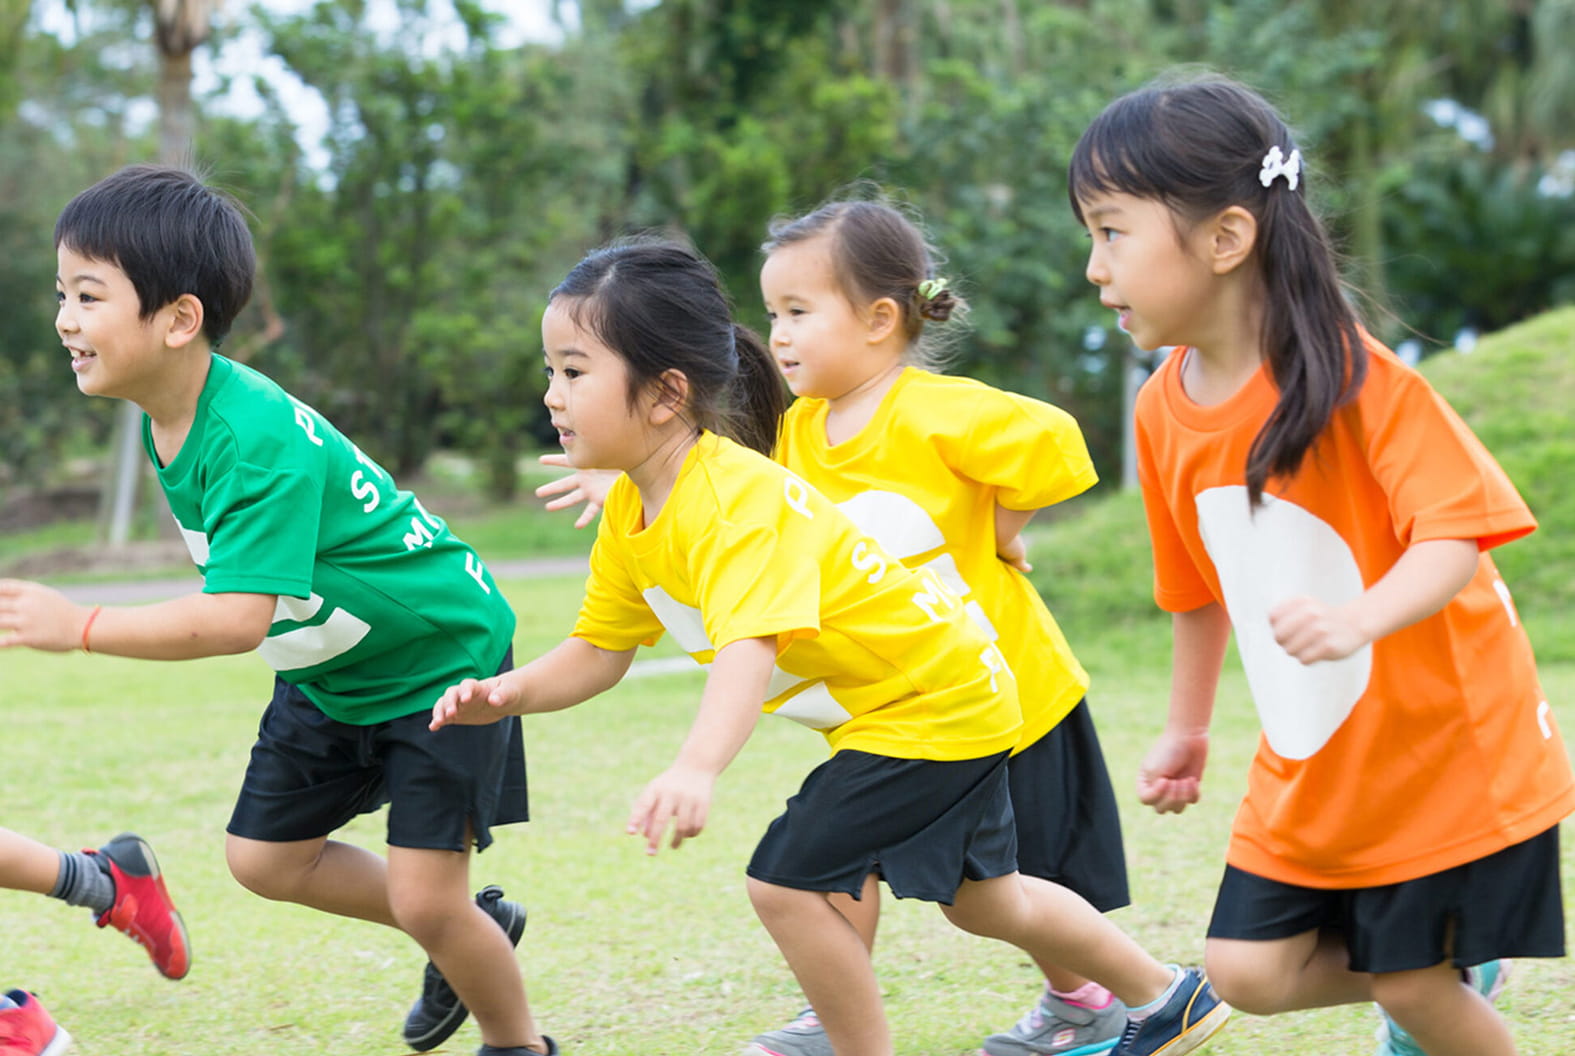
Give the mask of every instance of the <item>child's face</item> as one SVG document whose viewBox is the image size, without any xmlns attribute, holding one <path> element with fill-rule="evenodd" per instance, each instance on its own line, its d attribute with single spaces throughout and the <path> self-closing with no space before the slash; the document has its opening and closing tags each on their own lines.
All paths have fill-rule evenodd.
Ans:
<svg viewBox="0 0 1575 1056">
<path fill-rule="evenodd" d="M 770 349 L 792 392 L 799 396 L 835 399 L 849 392 L 889 365 L 865 355 L 870 327 L 844 293 L 837 280 L 827 238 L 817 237 L 773 249 L 762 267 L 760 279 L 765 308 L 770 322 Z"/>
<path fill-rule="evenodd" d="M 569 304 L 562 298 L 549 303 L 542 320 L 543 347 L 549 384 L 543 399 L 570 464 L 576 467 L 624 470 L 639 465 L 652 450 L 652 437 L 642 412 L 647 409 L 648 398 L 638 398 L 632 408 L 628 398 L 628 369 L 624 359 L 573 320 Z"/>
<path fill-rule="evenodd" d="M 1100 288 L 1100 303 L 1118 312 L 1118 324 L 1141 349 L 1152 350 L 1167 346 L 1196 344 L 1204 338 L 1210 313 L 1213 275 L 1195 235 L 1178 229 L 1170 208 L 1160 201 L 1119 193 L 1102 193 L 1081 201 L 1085 224 L 1093 239 L 1085 274 L 1089 281 Z"/>
<path fill-rule="evenodd" d="M 127 399 L 140 404 L 165 387 L 168 362 L 165 346 L 159 335 L 168 307 L 148 319 L 140 319 L 140 300 L 131 280 L 117 265 L 81 255 L 63 245 L 58 250 L 56 330 L 65 346 L 72 352 L 71 366 L 81 393 Z"/>
</svg>

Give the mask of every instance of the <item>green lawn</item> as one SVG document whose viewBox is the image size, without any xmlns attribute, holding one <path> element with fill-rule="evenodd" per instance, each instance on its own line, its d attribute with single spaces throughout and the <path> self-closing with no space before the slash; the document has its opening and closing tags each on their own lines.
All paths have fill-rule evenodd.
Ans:
<svg viewBox="0 0 1575 1056">
<path fill-rule="evenodd" d="M 416 991 L 423 958 L 396 932 L 259 899 L 233 883 L 222 861 L 223 829 L 271 676 L 255 656 L 167 665 L 94 657 L 5 653 L 0 668 L 8 699 L 8 760 L 2 772 L 9 826 L 63 847 L 96 845 L 124 826 L 153 841 L 193 934 L 195 968 L 181 984 L 163 981 L 129 939 L 93 929 L 84 912 L 33 895 L 0 891 L 8 986 L 33 987 L 77 1038 L 81 1056 L 394 1056 L 405 1053 L 397 1029 Z M 798 1009 L 795 986 L 744 897 L 742 868 L 761 830 L 824 752 L 822 738 L 789 722 L 765 721 L 720 785 L 711 825 L 699 839 L 652 859 L 621 829 L 632 796 L 670 759 L 692 716 L 701 676 L 696 672 L 631 681 L 584 707 L 527 721 L 534 823 L 500 830 L 498 843 L 476 861 L 476 882 L 499 882 L 531 908 L 521 956 L 539 1020 L 574 1056 L 720 1056 Z M 1222 847 L 1258 728 L 1239 673 L 1228 667 L 1204 802 L 1179 818 L 1146 814 L 1130 795 L 1131 775 L 1163 717 L 1169 655 L 1162 624 L 1153 621 L 1098 637 L 1073 635 L 1097 682 L 1091 697 L 1123 803 L 1136 903 L 1114 917 L 1162 959 L 1196 961 L 1221 862 Z M 958 1056 L 1017 1017 L 1035 992 L 1034 972 L 1015 950 L 958 933 L 928 904 L 888 902 L 877 959 L 901 1056 Z M 1266 1019 L 1239 1016 L 1208 1050 L 1222 1056 L 1366 1054 L 1375 1022 L 1371 1009 L 1354 1007 Z M 1524 962 L 1502 1003 L 1526 1056 L 1563 1056 L 1575 1050 L 1575 966 L 1567 961 Z M 579 577 L 504 584 L 521 615 L 518 655 L 531 656 L 569 628 L 578 598 Z M 1566 731 L 1575 730 L 1575 665 L 1546 667 L 1547 687 Z M 380 818 L 354 824 L 347 837 L 368 846 L 381 846 Z M 441 1053 L 472 1053 L 480 1038 L 469 1023 Z"/>
</svg>

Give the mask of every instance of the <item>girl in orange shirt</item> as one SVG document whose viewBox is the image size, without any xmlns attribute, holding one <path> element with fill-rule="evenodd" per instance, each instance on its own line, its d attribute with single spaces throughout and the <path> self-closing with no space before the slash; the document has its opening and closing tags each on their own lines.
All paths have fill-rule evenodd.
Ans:
<svg viewBox="0 0 1575 1056">
<path fill-rule="evenodd" d="M 1487 549 L 1532 531 L 1536 522 L 1493 458 L 1425 381 L 1363 331 L 1341 288 L 1331 247 L 1306 202 L 1301 154 L 1284 122 L 1257 93 L 1225 79 L 1156 83 L 1111 103 L 1083 135 L 1070 162 L 1071 205 L 1093 239 L 1086 275 L 1139 347 L 1176 346 L 1138 398 L 1139 472 L 1154 549 L 1157 603 L 1174 614 L 1173 680 L 1168 727 L 1139 770 L 1139 797 L 1163 814 L 1197 801 L 1220 663 L 1233 629 L 1264 731 L 1235 824 L 1207 944 L 1207 970 L 1224 999 L 1259 1015 L 1373 999 L 1382 1009 L 1379 1056 L 1508 1056 L 1516 1050 L 1507 1026 L 1486 998 L 1502 980 L 1502 958 L 1564 954 L 1557 823 L 1575 807 L 1569 759 L 1540 687 L 1529 644 Z"/>
</svg>

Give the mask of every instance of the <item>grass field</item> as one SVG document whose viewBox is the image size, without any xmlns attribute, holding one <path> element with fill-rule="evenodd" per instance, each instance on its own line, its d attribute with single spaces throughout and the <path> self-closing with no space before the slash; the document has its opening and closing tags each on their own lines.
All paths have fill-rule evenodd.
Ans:
<svg viewBox="0 0 1575 1056">
<path fill-rule="evenodd" d="M 96 846 L 124 827 L 153 840 L 192 932 L 196 965 L 183 983 L 164 982 L 127 938 L 94 930 L 85 913 L 33 895 L 0 890 L 1 985 L 33 988 L 77 1037 L 79 1056 L 403 1056 L 398 1027 L 418 988 L 423 955 L 399 933 L 253 897 L 230 879 L 222 858 L 223 830 L 272 677 L 256 656 L 175 665 L 0 652 L 8 737 L 0 781 L 8 826 L 61 847 Z M 709 830 L 680 849 L 651 859 L 621 830 L 632 796 L 670 760 L 695 710 L 700 672 L 632 680 L 582 708 L 526 722 L 534 823 L 506 829 L 474 866 L 475 885 L 496 881 L 531 908 L 521 956 L 538 1019 L 574 1056 L 724 1056 L 799 1009 L 796 987 L 744 897 L 743 867 L 761 830 L 825 751 L 822 738 L 790 722 L 766 720 L 720 784 Z M 1135 903 L 1113 917 L 1161 959 L 1196 962 L 1258 726 L 1237 665 L 1226 663 L 1203 802 L 1180 817 L 1159 817 L 1136 804 L 1131 777 L 1162 722 L 1168 685 L 1168 628 L 1150 603 L 1147 540 L 1136 495 L 1080 500 L 1036 531 L 1034 577 L 1095 679 L 1090 698 L 1122 806 Z M 1575 493 L 1567 485 L 1575 460 L 1568 424 L 1575 374 L 1566 369 L 1575 308 L 1487 337 L 1472 356 L 1430 359 L 1426 369 L 1509 470 L 1543 524 L 1540 532 L 1497 553 L 1542 661 L 1544 684 L 1567 739 L 1575 733 Z M 953 930 L 931 905 L 888 902 L 876 958 L 901 1056 L 958 1056 L 1018 1018 L 1039 985 L 1025 956 Z M 461 500 L 464 482 L 438 476 L 415 489 L 490 561 L 586 549 L 570 518 Z M 1263 1018 L 1239 1015 L 1207 1051 L 1218 1056 L 1367 1056 L 1376 1020 L 1368 1006 Z M 1524 1056 L 1575 1054 L 1575 961 L 1523 961 L 1501 1003 Z M 52 582 L 126 576 L 125 561 L 83 561 L 92 526 L 64 524 L 0 539 L 0 572 L 45 550 Z M 555 642 L 570 626 L 579 598 L 579 577 L 504 583 L 521 619 L 515 654 L 523 660 Z M 376 849 L 383 843 L 380 817 L 362 818 L 344 837 Z M 469 1024 L 439 1053 L 473 1053 L 479 1036 Z M 142 565 L 139 575 L 191 574 L 177 551 L 174 565 Z M 1565 877 L 1575 877 L 1575 854 L 1566 831 Z M 528 487 L 554 475 L 532 466 Z"/>
<path fill-rule="evenodd" d="M 0 892 L 6 985 L 33 987 L 77 1038 L 80 1056 L 399 1056 L 399 1023 L 418 986 L 422 955 L 396 932 L 254 897 L 229 878 L 222 856 L 223 829 L 271 676 L 255 656 L 166 666 L 94 656 L 0 655 L 9 719 L 3 783 L 8 825 L 62 847 L 96 845 L 126 827 L 153 840 L 193 934 L 195 968 L 181 984 L 164 981 L 128 939 L 92 928 L 85 912 L 28 894 Z M 722 781 L 709 830 L 679 850 L 648 859 L 621 828 L 632 796 L 670 759 L 693 713 L 701 676 L 697 672 L 628 681 L 596 702 L 526 723 L 534 822 L 500 830 L 497 844 L 476 860 L 475 882 L 499 882 L 531 908 L 520 956 L 543 1027 L 576 1056 L 702 1056 L 734 1053 L 741 1041 L 798 1010 L 795 986 L 744 897 L 742 868 L 761 830 L 824 752 L 822 738 L 789 722 L 766 720 Z M 1136 903 L 1113 918 L 1164 960 L 1196 961 L 1221 864 L 1223 844 L 1258 728 L 1238 672 L 1228 664 L 1204 802 L 1179 818 L 1145 814 L 1130 793 L 1131 774 L 1162 719 L 1168 652 L 1161 624 L 1151 622 L 1076 644 L 1096 678 L 1091 698 L 1122 801 Z M 956 932 L 929 904 L 887 902 L 877 959 L 901 1056 L 958 1056 L 1017 1017 L 1035 992 L 1034 972 L 1015 950 Z M 1208 1050 L 1221 1056 L 1366 1054 L 1375 1022 L 1370 1008 L 1352 1007 L 1263 1019 L 1239 1015 Z M 1575 1050 L 1575 965 L 1562 961 L 1524 962 L 1502 1004 L 1526 1056 L 1563 1056 Z M 528 657 L 566 631 L 578 599 L 577 577 L 504 584 L 522 617 L 517 652 Z M 1564 730 L 1575 730 L 1575 665 L 1544 670 Z M 345 833 L 354 842 L 381 847 L 381 818 L 369 815 Z M 480 1038 L 469 1023 L 441 1053 L 472 1053 Z"/>
</svg>

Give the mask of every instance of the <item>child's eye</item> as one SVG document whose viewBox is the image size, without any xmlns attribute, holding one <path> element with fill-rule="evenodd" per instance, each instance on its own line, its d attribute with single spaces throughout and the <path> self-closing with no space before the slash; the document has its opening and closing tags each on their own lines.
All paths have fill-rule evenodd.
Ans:
<svg viewBox="0 0 1575 1056">
<path fill-rule="evenodd" d="M 565 378 L 572 380 L 582 374 L 583 372 L 575 368 L 569 367 L 565 367 L 562 372 Z"/>
<path fill-rule="evenodd" d="M 549 366 L 543 366 L 542 371 L 543 377 L 549 382 L 553 379 L 554 373 L 553 369 Z"/>
<path fill-rule="evenodd" d="M 1101 235 L 1106 242 L 1111 242 L 1120 237 L 1120 232 L 1108 227 L 1100 228 Z"/>
</svg>

